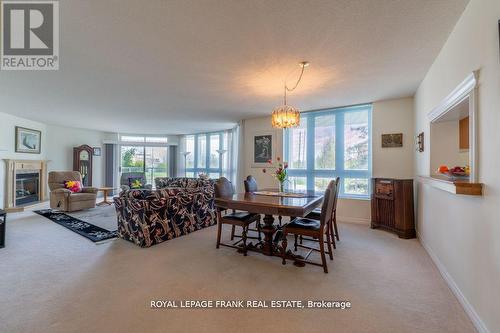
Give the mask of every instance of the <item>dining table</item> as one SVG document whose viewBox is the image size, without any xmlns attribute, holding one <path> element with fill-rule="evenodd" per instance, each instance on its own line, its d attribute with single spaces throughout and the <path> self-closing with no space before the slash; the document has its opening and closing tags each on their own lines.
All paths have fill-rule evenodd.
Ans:
<svg viewBox="0 0 500 333">
<path fill-rule="evenodd" d="M 264 189 L 256 192 L 238 193 L 228 197 L 219 197 L 215 198 L 215 205 L 223 209 L 231 209 L 245 211 L 264 215 L 263 221 L 265 225 L 260 229 L 264 234 L 264 239 L 256 244 L 249 243 L 248 250 L 261 252 L 263 254 L 269 256 L 281 256 L 281 248 L 278 242 L 280 239 L 279 234 L 275 237 L 280 228 L 274 224 L 275 220 L 274 216 L 304 217 L 321 204 L 323 199 L 323 195 L 318 194 L 313 191 L 292 191 L 280 192 L 275 189 Z M 298 258 L 288 250 L 287 256 L 290 260 Z"/>
</svg>

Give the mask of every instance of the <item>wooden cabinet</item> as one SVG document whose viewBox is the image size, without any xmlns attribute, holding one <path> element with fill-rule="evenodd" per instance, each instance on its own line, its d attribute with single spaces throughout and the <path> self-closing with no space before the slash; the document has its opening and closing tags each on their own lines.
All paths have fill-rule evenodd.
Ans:
<svg viewBox="0 0 500 333">
<path fill-rule="evenodd" d="M 378 228 L 384 229 L 395 233 L 401 238 L 415 238 L 416 234 L 415 230 L 414 217 L 413 186 L 413 179 L 399 179 L 373 178 L 372 183 L 373 193 L 371 197 L 371 226 L 373 229 Z"/>
<path fill-rule="evenodd" d="M 78 147 L 73 148 L 73 171 L 79 171 L 82 177 L 82 182 L 84 186 L 92 186 L 92 177 L 93 151 L 92 147 L 87 145 L 83 145 Z"/>
<path fill-rule="evenodd" d="M 464 118 L 459 120 L 459 149 L 464 150 L 468 150 L 469 148 L 469 118 L 468 116 Z"/>
</svg>

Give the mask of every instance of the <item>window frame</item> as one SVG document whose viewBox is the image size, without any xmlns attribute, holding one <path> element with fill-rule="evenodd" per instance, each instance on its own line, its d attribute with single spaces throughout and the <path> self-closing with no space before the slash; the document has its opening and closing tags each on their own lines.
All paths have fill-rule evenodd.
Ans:
<svg viewBox="0 0 500 333">
<path fill-rule="evenodd" d="M 306 188 L 309 190 L 315 190 L 315 178 L 331 178 L 340 177 L 341 181 L 339 193 L 339 197 L 343 198 L 358 199 L 366 200 L 370 198 L 371 190 L 372 164 L 372 116 L 373 108 L 371 103 L 353 106 L 336 108 L 305 112 L 301 113 L 301 118 L 307 118 L 306 137 L 306 169 L 288 169 L 288 177 L 306 177 Z M 353 170 L 345 169 L 344 153 L 345 151 L 344 143 L 345 129 L 345 115 L 357 111 L 368 111 L 368 166 L 367 170 Z M 335 169 L 315 169 L 315 131 L 316 117 L 333 114 L 335 117 L 335 151 Z M 345 193 L 344 180 L 347 178 L 356 178 L 367 179 L 368 183 L 368 194 L 357 194 Z M 283 135 L 283 143 L 284 155 L 285 160 L 290 162 L 289 158 L 290 150 L 290 130 L 286 129 Z"/>
<path fill-rule="evenodd" d="M 210 178 L 210 174 L 217 173 L 221 177 L 223 173 L 223 162 L 218 152 L 214 152 L 219 156 L 218 161 L 219 166 L 215 168 L 210 168 L 210 159 L 211 151 L 210 146 L 211 136 L 218 135 L 219 139 L 219 145 L 218 150 L 222 150 L 224 146 L 224 131 L 220 131 L 216 132 L 212 132 L 193 134 L 185 136 L 185 141 L 189 137 L 194 137 L 194 151 L 192 152 L 193 156 L 193 167 L 191 168 L 185 167 L 186 174 L 192 172 L 195 179 L 199 173 L 206 173 Z M 198 167 L 198 158 L 199 148 L 198 139 L 201 135 L 205 137 L 205 147 L 206 151 L 205 162 L 205 167 Z"/>
</svg>

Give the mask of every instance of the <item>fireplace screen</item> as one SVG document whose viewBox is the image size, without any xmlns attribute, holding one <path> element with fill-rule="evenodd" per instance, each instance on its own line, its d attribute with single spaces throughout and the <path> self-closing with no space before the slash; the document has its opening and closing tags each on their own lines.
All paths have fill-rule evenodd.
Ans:
<svg viewBox="0 0 500 333">
<path fill-rule="evenodd" d="M 39 201 L 39 173 L 20 173 L 16 175 L 16 206 L 30 203 Z"/>
</svg>

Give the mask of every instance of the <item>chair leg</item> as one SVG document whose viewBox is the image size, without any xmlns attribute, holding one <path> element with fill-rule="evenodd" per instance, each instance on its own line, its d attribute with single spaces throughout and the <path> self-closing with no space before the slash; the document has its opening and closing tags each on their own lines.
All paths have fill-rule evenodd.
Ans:
<svg viewBox="0 0 500 333">
<path fill-rule="evenodd" d="M 282 216 L 278 216 L 279 224 L 280 228 L 282 225 Z"/>
<path fill-rule="evenodd" d="M 261 226 L 260 222 L 261 218 L 259 215 L 259 217 L 256 223 L 257 223 L 258 236 L 258 240 L 261 241 Z"/>
<path fill-rule="evenodd" d="M 328 273 L 328 271 L 326 259 L 324 245 L 324 241 L 320 241 L 319 243 L 320 247 L 320 251 L 324 273 Z"/>
<path fill-rule="evenodd" d="M 282 245 L 281 243 L 282 251 L 282 264 L 284 265 L 286 264 L 286 260 L 287 242 L 287 233 L 284 232 L 282 236 Z"/>
<path fill-rule="evenodd" d="M 231 234 L 231 241 L 234 240 L 235 232 L 235 225 L 232 225 Z"/>
<path fill-rule="evenodd" d="M 303 238 L 301 234 L 299 238 L 300 240 L 300 245 L 304 244 L 303 243 Z"/>
<path fill-rule="evenodd" d="M 331 220 L 329 224 L 328 223 L 328 228 L 327 232 L 330 236 L 330 239 L 334 249 L 336 249 L 336 245 L 334 231 L 333 226 Z"/>
<path fill-rule="evenodd" d="M 296 233 L 294 236 L 295 239 L 294 244 L 294 251 L 297 251 L 297 244 L 298 236 Z"/>
<path fill-rule="evenodd" d="M 335 236 L 338 242 L 339 240 L 339 234 L 337 224 L 336 219 L 335 217 L 333 224 L 334 222 Z"/>
<path fill-rule="evenodd" d="M 328 249 L 329 253 L 330 260 L 333 260 L 333 254 L 331 238 L 331 234 L 327 232 L 326 234 L 327 240 Z"/>
<path fill-rule="evenodd" d="M 220 245 L 221 238 L 222 226 L 222 222 L 221 224 L 219 220 L 217 228 L 217 241 L 216 248 L 219 249 Z"/>
<path fill-rule="evenodd" d="M 247 239 L 247 232 L 248 226 L 244 226 L 246 227 L 243 227 L 242 235 L 243 251 L 244 256 L 247 256 L 247 247 L 246 243 Z"/>
</svg>

